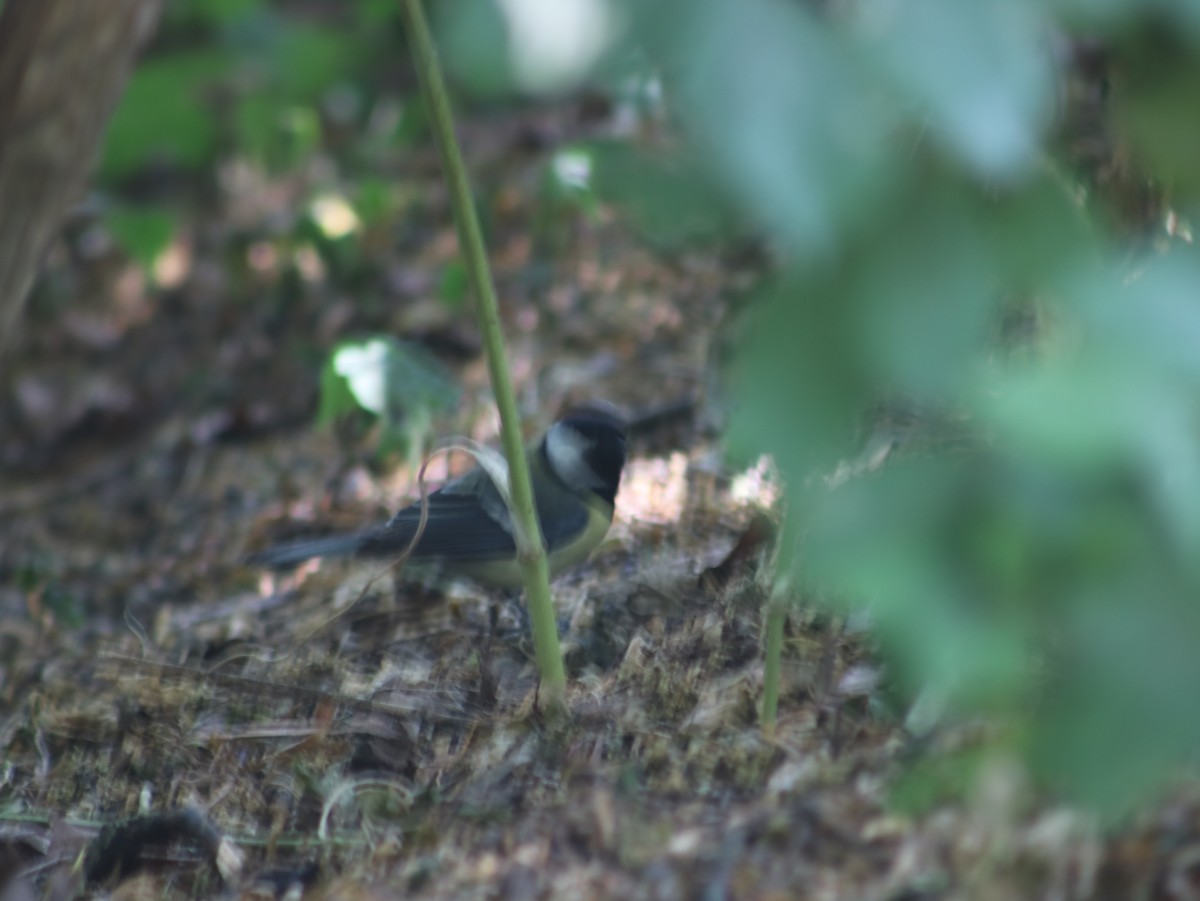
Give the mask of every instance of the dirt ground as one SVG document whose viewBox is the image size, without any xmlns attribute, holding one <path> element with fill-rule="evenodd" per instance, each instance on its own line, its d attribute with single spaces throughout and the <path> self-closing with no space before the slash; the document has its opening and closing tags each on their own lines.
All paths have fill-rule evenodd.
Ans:
<svg viewBox="0 0 1200 901">
<path fill-rule="evenodd" d="M 612 533 L 591 560 L 554 583 L 569 674 L 569 721 L 552 724 L 540 714 L 532 651 L 519 601 L 457 584 L 438 591 L 395 581 L 386 567 L 327 562 L 281 578 L 244 566 L 243 556 L 274 541 L 371 525 L 415 495 L 415 473 L 373 456 L 369 433 L 314 427 L 320 369 L 328 349 L 343 336 L 384 332 L 423 342 L 462 380 L 463 403 L 433 425 L 437 436 L 495 436 L 484 367 L 469 313 L 436 297 L 455 243 L 434 157 L 412 154 L 398 173 L 412 191 L 404 217 L 386 233 L 364 235 L 357 283 L 340 280 L 274 230 L 327 174 L 279 181 L 233 167 L 188 215 L 154 279 L 123 257 L 84 212 L 66 229 L 0 379 L 0 898 L 244 896 L 330 898 L 978 898 L 1195 898 L 1200 891 L 1199 795 L 1189 787 L 1117 830 L 1038 797 L 1015 762 L 996 756 L 953 792 L 922 791 L 919 774 L 982 744 L 986 722 L 915 737 L 891 703 L 867 631 L 797 604 L 788 617 L 778 732 L 765 738 L 758 725 L 763 594 L 762 546 L 730 555 L 777 490 L 762 467 L 730 468 L 720 454 L 725 401 L 714 383 L 729 319 L 756 273 L 742 253 L 650 249 L 615 211 L 558 213 L 548 228 L 534 188 L 550 151 L 594 126 L 575 104 L 464 123 L 464 139 L 479 179 L 519 396 L 535 431 L 572 403 L 601 397 L 623 406 L 637 423 Z"/>
</svg>

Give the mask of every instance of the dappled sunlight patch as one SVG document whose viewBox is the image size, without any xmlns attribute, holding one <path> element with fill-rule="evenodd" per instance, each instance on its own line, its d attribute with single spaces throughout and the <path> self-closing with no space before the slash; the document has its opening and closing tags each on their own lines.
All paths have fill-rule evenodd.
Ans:
<svg viewBox="0 0 1200 901">
<path fill-rule="evenodd" d="M 774 510 L 780 499 L 782 486 L 770 458 L 764 455 L 752 466 L 733 476 L 730 487 L 730 497 L 735 503 L 748 505 L 765 510 Z"/>
<path fill-rule="evenodd" d="M 327 193 L 316 197 L 309 206 L 309 215 L 325 237 L 332 240 L 344 238 L 358 231 L 361 226 L 360 219 L 348 201 L 338 194 Z"/>
<path fill-rule="evenodd" d="M 679 521 L 687 504 L 687 488 L 688 456 L 681 451 L 666 456 L 630 460 L 626 467 L 617 501 L 618 516 L 622 521 L 662 524 L 671 524 Z"/>
</svg>

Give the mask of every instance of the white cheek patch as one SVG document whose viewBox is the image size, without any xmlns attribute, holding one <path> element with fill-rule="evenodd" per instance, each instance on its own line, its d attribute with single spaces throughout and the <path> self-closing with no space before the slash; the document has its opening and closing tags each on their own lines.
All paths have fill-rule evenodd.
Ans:
<svg viewBox="0 0 1200 901">
<path fill-rule="evenodd" d="M 546 436 L 546 453 L 549 466 L 569 488 L 605 488 L 604 482 L 587 463 L 586 454 L 595 443 L 569 426 L 559 423 L 551 427 Z"/>
</svg>

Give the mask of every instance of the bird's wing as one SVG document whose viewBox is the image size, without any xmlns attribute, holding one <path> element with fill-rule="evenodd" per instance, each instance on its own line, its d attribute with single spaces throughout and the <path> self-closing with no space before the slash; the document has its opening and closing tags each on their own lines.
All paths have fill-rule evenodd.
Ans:
<svg viewBox="0 0 1200 901">
<path fill-rule="evenodd" d="M 412 553 L 412 560 L 445 558 L 464 560 L 485 559 L 516 552 L 504 502 L 496 488 L 482 471 L 474 470 L 429 495 L 427 520 L 419 541 Z M 417 503 L 399 510 L 387 524 L 366 534 L 358 553 L 364 556 L 391 556 L 400 554 L 411 544 L 421 518 L 421 504 Z"/>
<path fill-rule="evenodd" d="M 509 513 L 502 496 L 485 472 L 475 470 L 430 495 L 428 499 L 428 515 L 424 531 L 412 554 L 414 560 L 443 558 L 467 561 L 515 555 L 515 546 Z M 587 524 L 587 510 L 579 501 L 564 497 L 548 501 L 539 495 L 538 514 L 547 548 L 552 551 L 579 533 Z M 403 508 L 384 526 L 363 535 L 358 554 L 365 556 L 387 556 L 402 553 L 413 540 L 421 515 L 420 503 Z"/>
</svg>

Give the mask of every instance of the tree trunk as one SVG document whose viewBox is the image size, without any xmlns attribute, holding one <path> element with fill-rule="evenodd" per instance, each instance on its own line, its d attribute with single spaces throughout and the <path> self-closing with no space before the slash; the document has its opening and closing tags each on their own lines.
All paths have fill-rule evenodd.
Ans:
<svg viewBox="0 0 1200 901">
<path fill-rule="evenodd" d="M 136 52 L 156 25 L 162 0 L 7 0 L 0 5 L 0 358 L 16 330 L 24 302 L 42 259 L 66 213 L 82 194 L 106 125 L 129 74 Z"/>
</svg>

